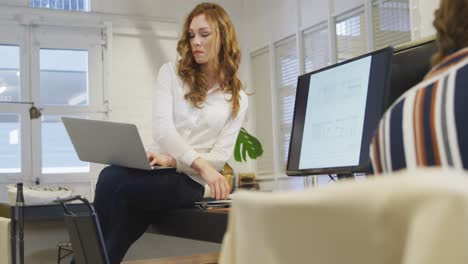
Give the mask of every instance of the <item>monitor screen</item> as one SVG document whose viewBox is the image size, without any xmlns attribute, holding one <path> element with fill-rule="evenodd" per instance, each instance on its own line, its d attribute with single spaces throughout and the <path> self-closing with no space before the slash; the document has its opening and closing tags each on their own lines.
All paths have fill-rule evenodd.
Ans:
<svg viewBox="0 0 468 264">
<path fill-rule="evenodd" d="M 431 67 L 431 63 L 430 62 L 432 57 L 437 51 L 437 46 L 435 40 L 431 39 L 430 40 L 422 41 L 414 43 L 410 43 L 396 47 L 392 61 L 390 84 L 386 98 L 385 109 L 391 106 L 392 103 L 408 90 L 420 82 L 429 71 Z"/>
<path fill-rule="evenodd" d="M 389 47 L 313 72 L 303 75 L 298 78 L 294 115 L 287 167 L 287 174 L 291 176 L 300 175 L 329 174 L 366 172 L 369 165 L 369 145 L 373 133 L 383 112 L 385 91 L 388 85 L 393 48 Z"/>
</svg>

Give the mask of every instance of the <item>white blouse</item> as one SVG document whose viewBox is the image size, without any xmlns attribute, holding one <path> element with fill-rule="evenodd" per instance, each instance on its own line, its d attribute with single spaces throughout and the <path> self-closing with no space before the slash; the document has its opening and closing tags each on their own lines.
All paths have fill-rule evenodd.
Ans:
<svg viewBox="0 0 468 264">
<path fill-rule="evenodd" d="M 158 153 L 170 155 L 177 160 L 177 170 L 184 172 L 204 186 L 205 182 L 195 170 L 191 169 L 191 165 L 196 158 L 200 157 L 208 161 L 217 171 L 221 171 L 224 165 L 233 153 L 234 146 L 248 107 L 248 98 L 244 91 L 240 91 L 240 108 L 238 114 L 235 118 L 231 118 L 231 102 L 227 101 L 231 96 L 218 90 L 214 87 L 209 90 L 201 109 L 195 107 L 183 96 L 190 90 L 177 75 L 174 63 L 166 63 L 159 70 L 153 104 L 153 143 L 149 150 Z"/>
</svg>

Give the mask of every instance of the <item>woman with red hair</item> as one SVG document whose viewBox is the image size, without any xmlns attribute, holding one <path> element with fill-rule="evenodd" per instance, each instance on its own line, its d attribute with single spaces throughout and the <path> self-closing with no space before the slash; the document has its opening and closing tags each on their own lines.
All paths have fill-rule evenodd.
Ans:
<svg viewBox="0 0 468 264">
<path fill-rule="evenodd" d="M 203 198 L 205 184 L 209 185 L 212 196 L 218 199 L 225 199 L 230 192 L 230 188 L 225 178 L 220 172 L 227 160 L 231 157 L 237 137 L 247 110 L 248 100 L 237 74 L 240 62 L 240 51 L 234 27 L 226 11 L 219 5 L 212 3 L 203 3 L 196 6 L 186 19 L 177 48 L 180 58 L 176 64 L 170 63 L 164 64 L 159 71 L 156 87 L 153 109 L 153 144 L 147 154 L 151 164 L 177 168 L 171 171 L 165 170 L 147 171 L 114 166 L 106 167 L 99 175 L 94 203 L 97 212 L 109 258 L 111 263 L 120 263 L 129 247 L 141 236 L 152 222 L 151 218 L 156 212 L 190 206 Z"/>
</svg>

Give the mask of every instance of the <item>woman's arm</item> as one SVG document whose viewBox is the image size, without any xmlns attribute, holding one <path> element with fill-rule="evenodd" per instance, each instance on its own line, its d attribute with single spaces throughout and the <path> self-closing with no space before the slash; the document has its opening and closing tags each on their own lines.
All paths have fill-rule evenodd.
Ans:
<svg viewBox="0 0 468 264">
<path fill-rule="evenodd" d="M 217 199 L 225 199 L 230 192 L 229 186 L 224 176 L 219 173 L 227 161 L 232 155 L 235 144 L 248 107 L 248 101 L 246 95 L 243 94 L 238 115 L 234 118 L 229 120 L 218 136 L 213 148 L 207 153 L 200 153 L 198 158 L 191 164 L 190 168 L 183 163 L 177 162 L 177 168 L 182 171 L 196 173 L 200 174 L 210 187 L 211 195 Z"/>
<path fill-rule="evenodd" d="M 248 106 L 248 99 L 245 93 L 241 93 L 240 108 L 238 114 L 235 118 L 230 118 L 219 134 L 213 146 L 209 152 L 205 153 L 200 153 L 199 157 L 207 161 L 216 171 L 221 171 L 227 161 L 231 158 L 239 132 L 246 114 Z M 190 167 L 182 163 L 177 162 L 177 168 L 182 171 L 189 171 Z"/>
<path fill-rule="evenodd" d="M 183 139 L 175 128 L 173 110 L 173 97 L 172 86 L 176 84 L 177 80 L 174 80 L 174 74 L 170 64 L 166 64 L 161 67 L 158 75 L 153 103 L 153 140 L 159 144 L 167 153 L 179 162 L 182 162 L 186 164 L 192 164 L 195 159 L 199 157 L 198 153 L 196 153 L 190 145 Z"/>
</svg>

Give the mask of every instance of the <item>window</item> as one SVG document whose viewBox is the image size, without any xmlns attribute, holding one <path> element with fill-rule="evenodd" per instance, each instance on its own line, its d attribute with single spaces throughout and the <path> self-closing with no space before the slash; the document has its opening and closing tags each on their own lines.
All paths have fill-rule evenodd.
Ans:
<svg viewBox="0 0 468 264">
<path fill-rule="evenodd" d="M 372 5 L 372 17 L 374 44 L 375 49 L 379 49 L 391 45 L 397 45 L 411 40 L 409 5 L 409 0 L 373 0 Z"/>
<path fill-rule="evenodd" d="M 270 71 L 270 53 L 267 47 L 251 54 L 252 84 L 254 93 L 253 97 L 256 115 L 256 135 L 262 144 L 264 152 L 262 156 L 257 159 L 257 171 L 258 175 L 272 175 L 274 171 L 274 148 L 272 115 L 272 111 Z"/>
<path fill-rule="evenodd" d="M 20 92 L 20 74 L 19 70 L 20 58 L 20 52 L 19 46 L 0 45 L 0 56 L 3 60 L 0 60 L 0 101 L 5 102 L 18 101 Z"/>
<path fill-rule="evenodd" d="M 335 21 L 336 31 L 336 53 L 337 63 L 360 55 L 366 53 L 367 49 L 367 41 L 366 20 L 364 14 L 364 10 L 361 8 L 347 13 L 340 16 L 336 17 Z"/>
<path fill-rule="evenodd" d="M 90 1 L 88 0 L 29 0 L 29 3 L 30 7 L 35 8 L 59 9 L 63 10 L 82 11 L 90 11 Z"/>
<path fill-rule="evenodd" d="M 291 132 L 293 117 L 296 91 L 297 79 L 299 75 L 299 64 L 297 54 L 296 37 L 291 37 L 275 44 L 276 76 L 276 80 L 278 92 L 278 105 L 280 110 L 279 117 L 280 136 L 281 144 L 280 149 L 281 159 L 283 163 L 281 168 L 285 168 L 288 155 Z"/>
<path fill-rule="evenodd" d="M 40 49 L 40 99 L 41 105 L 58 106 L 64 107 L 69 106 L 85 106 L 89 105 L 88 72 L 88 50 L 42 49 Z M 54 115 L 42 116 L 42 162 L 42 174 L 53 173 L 89 172 L 89 163 L 81 162 L 78 158 L 61 121 L 60 116 Z"/>
<path fill-rule="evenodd" d="M 61 120 L 61 116 L 55 116 L 49 115 L 42 118 L 42 139 L 41 137 L 42 145 L 42 174 L 74 173 L 90 173 L 90 163 L 80 161 L 69 138 Z"/>
<path fill-rule="evenodd" d="M 88 105 L 88 50 L 82 50 L 48 49 L 40 49 L 40 100 L 42 104 L 49 105 L 75 106 L 80 105 Z"/>
<path fill-rule="evenodd" d="M 13 174 L 21 172 L 21 161 L 20 114 L 12 112 L 15 111 L 9 107 L 20 100 L 20 45 L 0 45 L 0 56 L 3 60 L 0 60 L 0 103 L 1 107 L 0 112 L 0 173 Z"/>
<path fill-rule="evenodd" d="M 21 145 L 19 137 L 20 124 L 19 119 L 20 119 L 19 115 L 15 114 L 0 114 L 0 173 L 19 173 L 21 170 Z"/>
<path fill-rule="evenodd" d="M 306 73 L 319 69 L 331 64 L 330 53 L 329 37 L 327 24 L 323 23 L 315 27 L 308 29 L 303 32 L 304 68 Z"/>
<path fill-rule="evenodd" d="M 68 116 L 84 118 L 95 118 L 100 119 L 105 108 L 103 101 L 103 73 L 102 68 L 103 60 L 103 42 L 100 28 L 64 29 L 43 26 L 33 30 L 33 35 L 37 41 L 32 50 L 32 61 L 33 69 L 31 73 L 32 83 L 32 101 L 37 103 L 42 109 L 42 115 L 39 121 L 33 123 L 33 152 L 38 158 L 34 163 L 33 170 L 36 178 L 48 181 L 56 181 L 59 176 L 72 178 L 89 175 L 96 166 L 79 160 L 72 145 L 61 120 L 61 116 Z M 64 38 L 61 42 L 57 43 L 58 36 Z"/>
<path fill-rule="evenodd" d="M 102 119 L 106 110 L 103 91 L 103 65 L 105 37 L 100 26 L 86 28 L 38 25 L 32 26 L 13 26 L 0 24 L 0 95 L 0 184 L 14 183 L 20 180 L 28 184 L 39 182 L 47 184 L 63 184 L 67 182 L 88 183 L 92 175 L 98 170 L 100 165 L 86 163 L 79 160 L 69 139 L 61 120 L 62 116 Z M 40 118 L 31 119 L 29 115 L 31 104 L 39 108 L 42 114 Z"/>
</svg>

